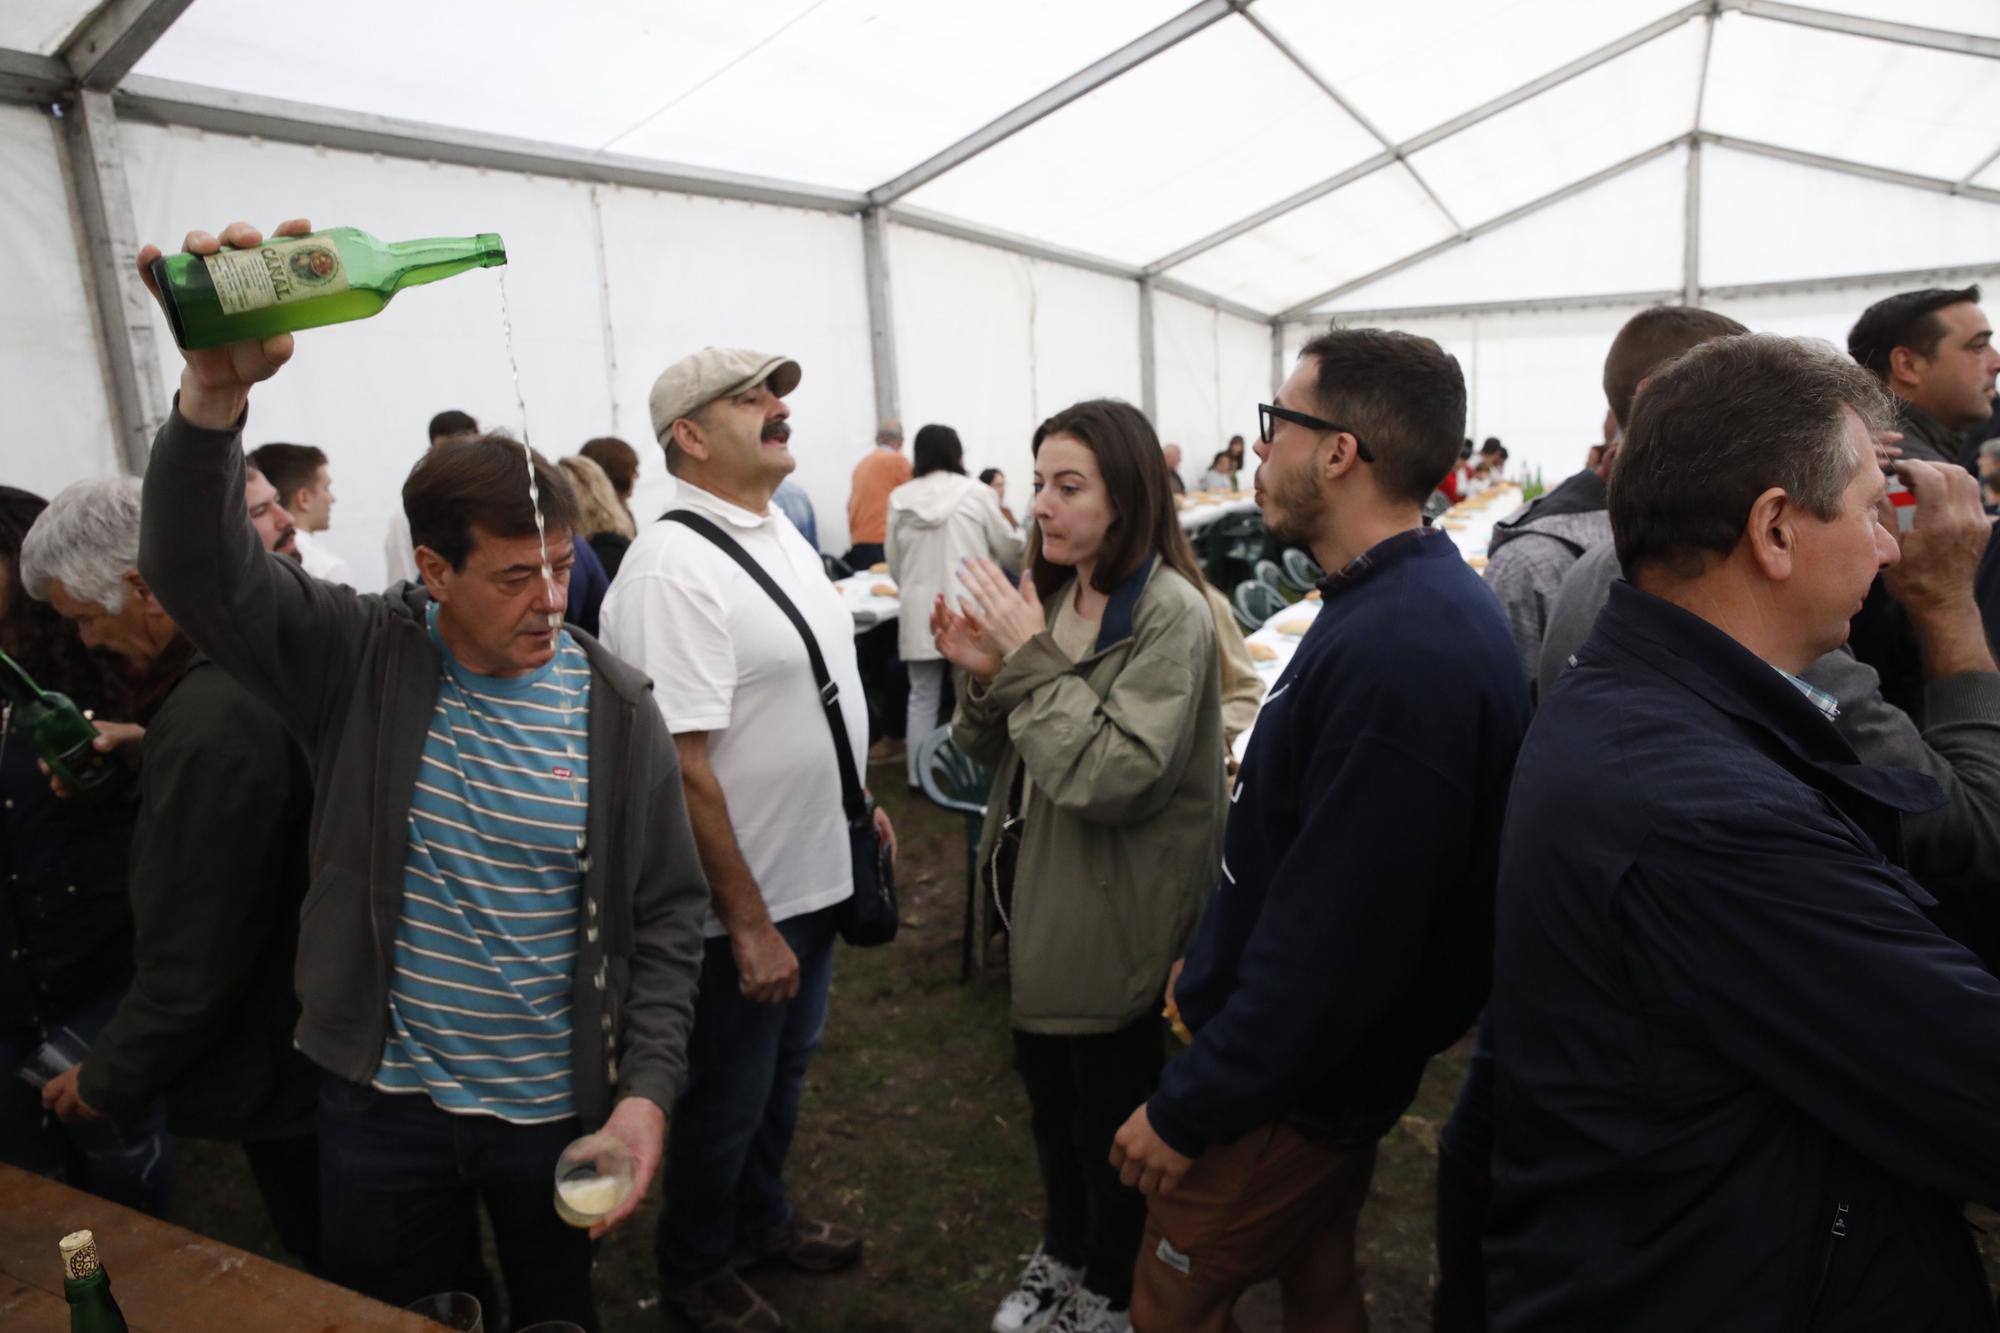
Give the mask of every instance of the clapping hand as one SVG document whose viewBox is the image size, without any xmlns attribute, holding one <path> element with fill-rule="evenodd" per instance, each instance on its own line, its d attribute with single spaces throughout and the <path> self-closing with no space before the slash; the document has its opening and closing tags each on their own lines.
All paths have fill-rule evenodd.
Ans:
<svg viewBox="0 0 2000 1333">
<path fill-rule="evenodd" d="M 1046 617 L 1029 572 L 1024 572 L 1018 588 L 992 560 L 982 557 L 966 560 L 957 575 L 970 599 L 966 609 L 984 629 L 1003 659 L 1046 628 Z"/>
<path fill-rule="evenodd" d="M 935 602 L 930 623 L 934 644 L 941 656 L 982 683 L 990 682 L 998 673 L 1002 664 L 1002 655 L 973 614 L 953 611 L 940 593 Z"/>
<path fill-rule="evenodd" d="M 213 429 L 229 429 L 242 413 L 251 386 L 273 376 L 293 356 L 294 338 L 288 333 L 207 349 L 182 351 L 185 364 L 181 381 L 180 414 L 192 424 Z M 225 247 L 251 250 L 262 244 L 265 236 L 250 223 L 234 222 L 218 236 L 202 231 L 189 232 L 183 242 L 184 253 L 210 256 Z M 136 258 L 142 281 L 157 299 L 158 292 L 150 264 L 162 254 L 158 246 L 146 245 Z M 310 222 L 302 218 L 279 223 L 272 236 L 300 236 L 311 232 Z"/>
</svg>

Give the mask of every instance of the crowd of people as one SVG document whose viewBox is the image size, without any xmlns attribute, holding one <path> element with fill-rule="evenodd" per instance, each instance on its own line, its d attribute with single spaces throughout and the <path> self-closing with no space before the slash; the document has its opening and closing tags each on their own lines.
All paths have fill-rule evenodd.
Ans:
<svg viewBox="0 0 2000 1333">
<path fill-rule="evenodd" d="M 909 683 L 902 766 L 917 785 L 916 741 L 939 727 L 992 777 L 975 876 L 1006 936 L 1011 1036 L 1044 1196 L 1041 1242 L 993 1313 L 994 1333 L 1225 1333 L 1244 1290 L 1275 1279 L 1288 1331 L 1366 1328 L 1356 1234 L 1378 1155 L 1435 1055 L 1477 1031 L 1437 1166 L 1437 1329 L 1992 1328 L 1996 1319 L 1963 1205 L 2000 1205 L 2000 1070 L 1980 1035 L 2000 1019 L 2000 552 L 1991 539 L 2000 450 L 1985 442 L 2000 358 L 1974 288 L 1893 296 L 1862 313 L 1845 354 L 1684 306 L 1635 314 L 1606 349 L 1604 437 L 1581 470 L 1496 529 L 1483 579 L 1425 512 L 1506 468 L 1499 440 L 1472 455 L 1460 365 L 1425 337 L 1337 327 L 1307 342 L 1246 446 L 1232 439 L 1195 489 L 1253 489 L 1270 536 L 1317 561 L 1319 612 L 1267 694 L 1178 519 L 1179 452 L 1129 403 L 1079 401 L 1036 428 L 1031 496 L 1016 515 L 997 470 L 970 477 L 956 431 L 886 422 L 854 472 L 845 567 L 886 566 L 903 600 L 893 650 Z M 707 347 L 661 372 L 648 406 L 676 500 L 659 521 L 633 521 L 637 450 L 606 437 L 553 464 L 449 411 L 403 486 L 386 593 L 363 592 L 321 541 L 335 498 L 321 449 L 243 442 L 252 399 L 294 354 L 289 336 L 186 354 L 179 395 L 140 479 L 79 482 L 51 500 L 0 489 L 0 649 L 101 718 L 98 747 L 127 788 L 93 803 L 51 781 L 24 737 L 2 747 L 0 1050 L 15 1068 L 66 1042 L 67 1068 L 0 1094 L 0 1157 L 153 1211 L 172 1190 L 175 1134 L 241 1144 L 280 1240 L 315 1274 L 398 1305 L 438 1291 L 504 1292 L 514 1326 L 558 1318 L 595 1329 L 591 1245 L 661 1190 L 655 1250 L 664 1304 L 703 1333 L 772 1333 L 783 1320 L 745 1274 L 767 1261 L 824 1274 L 861 1262 L 861 1233 L 794 1208 L 785 1175 L 807 1071 L 829 1023 L 837 940 L 855 941 L 897 831 L 863 789 L 871 746 L 863 654 L 795 485 L 788 400 L 805 371 L 787 356 Z M 550 1205 L 556 1157 L 586 1131 L 625 1148 L 637 1188 L 586 1232 Z M 242 223 L 187 249 L 259 243 Z M 480 1256 L 482 1207 L 499 1257 L 497 1282 Z"/>
</svg>

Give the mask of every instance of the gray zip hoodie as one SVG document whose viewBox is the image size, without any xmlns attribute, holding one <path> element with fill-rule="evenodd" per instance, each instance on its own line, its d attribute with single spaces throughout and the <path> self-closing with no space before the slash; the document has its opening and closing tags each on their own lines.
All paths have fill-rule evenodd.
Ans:
<svg viewBox="0 0 2000 1333">
<path fill-rule="evenodd" d="M 295 1043 L 311 1060 L 344 1079 L 367 1084 L 379 1065 L 386 1034 L 390 958 L 401 906 L 409 808 L 443 665 L 424 620 L 429 594 L 411 583 L 369 596 L 311 578 L 293 561 L 266 552 L 250 526 L 244 501 L 242 421 L 226 432 L 195 427 L 174 411 L 156 437 L 145 480 L 140 568 L 149 587 L 193 644 L 274 709 L 307 751 L 314 782 L 308 887 L 301 910 L 296 983 L 302 1010 Z M 668 1109 L 684 1080 L 708 895 L 687 819 L 676 752 L 644 676 L 572 627 L 591 664 L 587 846 L 574 978 L 572 1053 L 576 1106 L 585 1124 L 600 1123 L 610 1111 L 613 1087 Z"/>
</svg>

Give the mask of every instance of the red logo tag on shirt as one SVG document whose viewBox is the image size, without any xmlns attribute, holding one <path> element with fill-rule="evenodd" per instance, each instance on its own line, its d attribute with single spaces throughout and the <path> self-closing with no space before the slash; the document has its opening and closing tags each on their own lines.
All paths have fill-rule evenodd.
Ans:
<svg viewBox="0 0 2000 1333">
<path fill-rule="evenodd" d="M 554 776 L 560 779 L 568 779 L 572 777 L 572 770 L 566 767 L 557 766 L 552 771 Z"/>
</svg>

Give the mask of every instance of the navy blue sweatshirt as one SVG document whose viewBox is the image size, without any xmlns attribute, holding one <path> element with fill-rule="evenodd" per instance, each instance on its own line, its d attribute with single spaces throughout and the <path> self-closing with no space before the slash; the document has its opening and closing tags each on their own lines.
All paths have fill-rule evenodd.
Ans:
<svg viewBox="0 0 2000 1333">
<path fill-rule="evenodd" d="M 1386 540 L 1322 584 L 1323 608 L 1264 704 L 1232 798 L 1221 878 L 1174 993 L 1194 1046 L 1168 1066 L 1148 1112 L 1153 1128 L 1170 1146 L 1190 1157 L 1281 1118 L 1334 1140 L 1359 1143 L 1379 1136 L 1407 1109 L 1428 1058 L 1463 1034 L 1484 1001 L 1489 982 L 1497 850 L 1507 786 L 1529 713 L 1512 637 L 1496 598 L 1443 534 L 1421 529 Z"/>
</svg>

